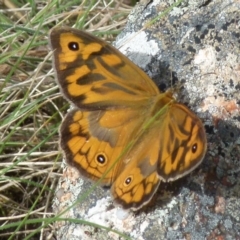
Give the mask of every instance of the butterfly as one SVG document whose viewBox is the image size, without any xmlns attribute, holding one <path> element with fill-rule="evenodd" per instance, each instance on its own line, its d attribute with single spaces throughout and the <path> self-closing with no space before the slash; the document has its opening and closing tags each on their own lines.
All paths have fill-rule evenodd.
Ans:
<svg viewBox="0 0 240 240">
<path fill-rule="evenodd" d="M 152 80 L 137 66 L 115 48 L 106 42 L 84 31 L 66 27 L 52 28 L 49 37 L 50 46 L 53 51 L 53 63 L 57 81 L 63 95 L 74 107 L 66 116 L 60 128 L 60 145 L 64 153 L 67 163 L 77 168 L 81 175 L 95 181 L 101 180 L 102 185 L 111 187 L 111 193 L 115 202 L 124 208 L 136 210 L 141 208 L 151 200 L 161 181 L 167 182 L 172 181 L 184 176 L 196 168 L 202 161 L 205 155 L 207 147 L 206 135 L 202 122 L 190 109 L 175 100 L 171 91 L 161 92 Z"/>
</svg>

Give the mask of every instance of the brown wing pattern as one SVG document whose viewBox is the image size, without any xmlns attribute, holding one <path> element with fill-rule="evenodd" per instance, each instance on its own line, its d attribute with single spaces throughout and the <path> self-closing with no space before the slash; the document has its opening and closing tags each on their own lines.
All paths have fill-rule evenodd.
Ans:
<svg viewBox="0 0 240 240">
<path fill-rule="evenodd" d="M 98 180 L 108 171 L 109 171 L 102 181 L 106 185 L 111 184 L 117 177 L 117 172 L 119 172 L 124 164 L 120 157 L 123 154 L 124 150 L 133 137 L 136 125 L 141 124 L 138 120 L 138 116 L 136 111 L 131 111 L 129 114 L 125 114 L 127 110 L 118 110 L 104 111 L 102 110 L 90 112 L 82 111 L 76 109 L 68 113 L 62 124 L 60 131 L 60 144 L 65 154 L 67 162 L 74 166 L 85 176 L 93 180 Z M 109 168 L 113 168 L 111 172 Z"/>
<path fill-rule="evenodd" d="M 162 123 L 164 126 L 162 129 L 162 135 L 166 141 L 162 141 L 159 150 L 159 162 L 158 173 L 162 180 L 167 181 L 171 181 L 179 178 L 187 174 L 198 166 L 202 161 L 205 155 L 207 147 L 207 143 L 206 136 L 202 123 L 198 117 L 193 113 L 185 106 L 181 104 L 176 103 L 170 107 Z"/>
<path fill-rule="evenodd" d="M 75 30 L 71 28 L 56 28 L 51 31 L 50 36 L 51 49 L 55 50 L 53 54 L 58 81 L 65 97 L 72 102 L 78 107 L 84 109 L 106 109 L 133 106 L 144 104 L 148 97 L 160 93 L 157 87 L 142 70 L 135 65 L 115 48 L 103 41 L 91 35 L 79 30 Z"/>
</svg>

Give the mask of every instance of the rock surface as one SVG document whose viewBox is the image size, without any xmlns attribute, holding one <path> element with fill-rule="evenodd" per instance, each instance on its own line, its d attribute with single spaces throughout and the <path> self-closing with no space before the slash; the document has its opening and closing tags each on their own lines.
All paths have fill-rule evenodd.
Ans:
<svg viewBox="0 0 240 240">
<path fill-rule="evenodd" d="M 150 25 L 147 23 L 169 7 L 167 1 L 155 0 L 148 3 L 137 5 L 129 17 L 128 24 L 116 41 L 116 46 L 135 63 L 139 66 L 164 90 L 176 83 L 182 87 L 178 91 L 178 100 L 184 103 L 197 113 L 205 125 L 208 138 L 208 149 L 206 157 L 200 167 L 186 177 L 172 183 L 161 184 L 156 195 L 151 203 L 138 212 L 127 212 L 115 207 L 112 203 L 109 190 L 97 187 L 92 193 L 88 194 L 89 189 L 94 188 L 94 184 L 82 179 L 77 171 L 67 166 L 60 181 L 53 207 L 57 214 L 75 203 L 62 217 L 76 219 L 82 223 L 61 222 L 57 224 L 58 239 L 120 239 L 119 234 L 92 226 L 84 225 L 85 221 L 102 225 L 112 230 L 116 230 L 132 239 L 240 239 L 240 94 L 240 2 L 235 0 L 186 1 Z"/>
</svg>

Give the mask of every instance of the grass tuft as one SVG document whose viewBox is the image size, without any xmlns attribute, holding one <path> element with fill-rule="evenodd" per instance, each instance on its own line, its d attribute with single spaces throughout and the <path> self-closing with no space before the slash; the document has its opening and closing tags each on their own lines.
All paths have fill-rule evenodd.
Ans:
<svg viewBox="0 0 240 240">
<path fill-rule="evenodd" d="M 19 1 L 9 0 L 0 2 L 0 129 L 0 239 L 50 239 L 54 234 L 53 224 L 55 220 L 51 207 L 54 194 L 61 171 L 62 156 L 58 146 L 58 129 L 62 119 L 69 106 L 60 93 L 53 74 L 51 56 L 48 45 L 48 33 L 51 28 L 57 25 L 73 26 L 77 28 L 96 33 L 106 40 L 112 41 L 125 25 L 127 16 L 132 8 L 129 3 L 123 4 L 121 0 L 91 1 L 64 0 L 60 1 L 35 1 L 25 0 Z"/>
</svg>

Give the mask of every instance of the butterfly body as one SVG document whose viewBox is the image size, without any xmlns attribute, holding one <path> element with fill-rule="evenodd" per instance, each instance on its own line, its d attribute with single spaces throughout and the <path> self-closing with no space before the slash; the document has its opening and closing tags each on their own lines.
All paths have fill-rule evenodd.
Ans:
<svg viewBox="0 0 240 240">
<path fill-rule="evenodd" d="M 64 96 L 74 105 L 74 109 L 67 114 L 60 129 L 60 143 L 68 163 L 76 167 L 82 175 L 94 181 L 101 179 L 101 184 L 111 186 L 111 190 L 114 200 L 125 208 L 139 209 L 151 200 L 159 185 L 160 181 L 172 181 L 187 174 L 200 164 L 206 152 L 206 135 L 200 119 L 184 105 L 176 102 L 171 92 L 160 93 L 157 87 L 148 76 L 115 48 L 103 41 L 85 32 L 69 28 L 54 28 L 50 34 L 50 43 L 53 50 L 54 65 L 58 83 Z"/>
</svg>

